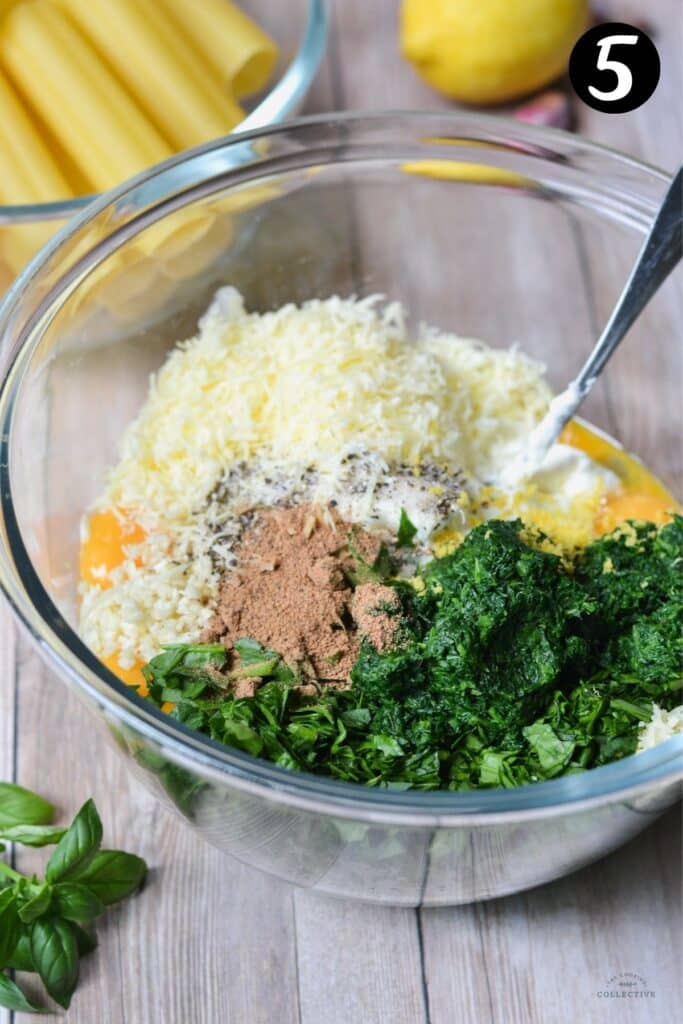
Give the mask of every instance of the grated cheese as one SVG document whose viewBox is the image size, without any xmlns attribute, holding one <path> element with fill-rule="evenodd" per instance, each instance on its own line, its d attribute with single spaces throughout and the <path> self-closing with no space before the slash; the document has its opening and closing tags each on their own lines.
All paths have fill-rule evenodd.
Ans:
<svg viewBox="0 0 683 1024">
<path fill-rule="evenodd" d="M 433 461 L 482 479 L 494 476 L 546 409 L 551 395 L 542 377 L 542 367 L 517 351 L 494 350 L 478 342 L 423 328 L 416 339 L 408 334 L 401 306 L 395 303 L 380 310 L 378 296 L 362 300 L 333 297 L 262 314 L 245 312 L 241 296 L 232 288 L 222 289 L 200 324 L 198 336 L 178 345 L 151 383 L 148 400 L 123 439 L 121 461 L 111 476 L 107 504 L 144 510 L 172 523 L 191 516 L 232 461 L 266 449 L 283 463 L 338 453 L 353 444 L 379 453 L 388 461 Z"/>
<path fill-rule="evenodd" d="M 115 655 L 121 668 L 126 670 L 155 656 L 163 644 L 194 641 L 211 616 L 218 589 L 218 580 L 205 542 L 204 550 L 188 551 L 186 532 L 173 537 L 162 532 L 153 532 L 141 544 L 128 547 L 123 563 L 106 574 L 110 585 L 105 588 L 83 582 L 79 585 L 80 607 L 80 632 L 85 642 L 104 660 Z"/>
<path fill-rule="evenodd" d="M 683 705 L 676 707 L 669 711 L 654 704 L 650 721 L 642 724 L 637 748 L 637 752 L 643 752 L 676 735 L 683 733 Z"/>
</svg>

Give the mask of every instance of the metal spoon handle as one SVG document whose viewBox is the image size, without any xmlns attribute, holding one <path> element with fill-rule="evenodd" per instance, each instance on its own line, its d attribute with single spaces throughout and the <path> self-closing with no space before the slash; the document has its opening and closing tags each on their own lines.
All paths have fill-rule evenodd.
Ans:
<svg viewBox="0 0 683 1024">
<path fill-rule="evenodd" d="M 607 362 L 631 326 L 659 287 L 681 259 L 683 252 L 683 167 L 674 177 L 615 308 L 599 339 L 575 380 L 573 389 L 583 401 Z"/>
<path fill-rule="evenodd" d="M 673 179 L 615 308 L 599 339 L 576 378 L 565 389 L 553 399 L 546 414 L 530 434 L 525 448 L 507 467 L 503 477 L 512 484 L 536 471 L 550 448 L 557 440 L 563 428 L 575 414 L 613 353 L 634 321 L 683 255 L 683 167 Z"/>
</svg>

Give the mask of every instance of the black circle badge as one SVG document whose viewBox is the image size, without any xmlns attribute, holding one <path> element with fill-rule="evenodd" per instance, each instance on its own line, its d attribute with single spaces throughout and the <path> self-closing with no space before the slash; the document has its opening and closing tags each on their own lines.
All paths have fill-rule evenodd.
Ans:
<svg viewBox="0 0 683 1024">
<path fill-rule="evenodd" d="M 607 113 L 623 113 L 634 110 L 646 102 L 654 92 L 660 78 L 660 59 L 656 48 L 651 40 L 642 30 L 624 23 L 603 23 L 588 30 L 575 44 L 569 63 L 569 74 L 572 85 L 579 98 L 593 109 Z"/>
</svg>

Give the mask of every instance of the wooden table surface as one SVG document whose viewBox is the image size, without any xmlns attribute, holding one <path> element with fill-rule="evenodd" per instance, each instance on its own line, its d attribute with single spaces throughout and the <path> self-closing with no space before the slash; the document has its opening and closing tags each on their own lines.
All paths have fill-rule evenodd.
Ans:
<svg viewBox="0 0 683 1024">
<path fill-rule="evenodd" d="M 118 756 L 91 730 L 89 714 L 46 669 L 24 637 L 18 635 L 4 605 L 0 609 L 0 779 L 14 779 L 49 796 L 67 815 L 91 794 L 102 812 L 108 844 L 127 847 L 145 856 L 153 868 L 145 893 L 109 915 L 99 930 L 100 950 L 83 964 L 82 979 L 67 1018 L 70 1024 L 389 1024 L 574 1024 L 578 1022 L 675 1022 L 681 1015 L 681 840 L 679 811 L 674 810 L 618 852 L 566 879 L 520 895 L 466 907 L 414 911 L 337 902 L 283 885 L 209 848 L 132 781 Z M 445 108 L 449 105 L 423 86 L 398 56 L 394 4 L 389 0 L 335 0 L 329 54 L 306 109 L 404 107 Z M 681 380 L 680 354 L 681 280 L 670 283 L 656 301 L 658 370 L 647 366 L 648 391 L 638 396 L 642 351 L 622 356 L 603 395 L 596 400 L 593 416 L 665 474 L 680 496 Z M 580 110 L 579 131 L 672 171 L 681 156 L 681 12 L 679 0 L 610 4 L 615 21 L 648 13 L 662 58 L 662 80 L 646 107 L 620 117 Z M 656 996 L 650 1000 L 606 1000 L 596 995 L 610 977 L 629 970 L 642 976 Z M 0 1011 L 0 1024 L 30 1019 Z M 21 851 L 16 860 L 22 870 L 33 861 Z M 632 414 L 619 417 L 622 398 Z M 670 424 L 662 447 L 661 423 Z"/>
</svg>

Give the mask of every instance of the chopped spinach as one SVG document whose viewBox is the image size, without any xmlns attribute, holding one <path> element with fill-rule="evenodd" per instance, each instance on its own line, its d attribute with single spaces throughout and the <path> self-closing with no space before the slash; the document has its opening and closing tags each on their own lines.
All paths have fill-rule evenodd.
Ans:
<svg viewBox="0 0 683 1024">
<path fill-rule="evenodd" d="M 278 655 L 247 638 L 238 642 L 239 667 L 232 668 L 221 645 L 172 645 L 145 667 L 151 696 L 159 704 L 171 700 L 175 718 L 223 743 L 284 767 L 377 786 L 425 789 L 460 789 L 516 785 L 583 771 L 635 752 L 640 724 L 650 719 L 653 702 L 668 709 L 678 703 L 683 674 L 683 518 L 661 527 L 632 521 L 587 547 L 571 564 L 527 541 L 520 522 L 493 520 L 474 529 L 454 553 L 430 563 L 422 573 L 420 589 L 393 580 L 401 606 L 401 625 L 395 647 L 380 653 L 365 640 L 352 672 L 352 687 L 344 691 L 324 688 L 314 697 L 296 687 L 296 677 Z M 233 698 L 228 683 L 241 671 L 265 680 L 253 697 Z M 376 565 L 363 567 L 379 576 Z"/>
</svg>

